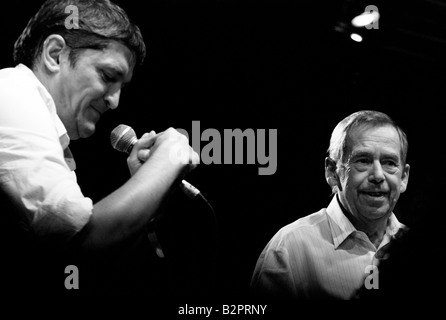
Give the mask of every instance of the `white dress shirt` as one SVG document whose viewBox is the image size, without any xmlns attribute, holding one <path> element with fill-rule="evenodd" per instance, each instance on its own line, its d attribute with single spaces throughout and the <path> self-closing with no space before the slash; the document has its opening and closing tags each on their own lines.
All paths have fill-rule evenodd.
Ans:
<svg viewBox="0 0 446 320">
<path fill-rule="evenodd" d="M 257 262 L 251 283 L 251 287 L 254 293 L 268 298 L 315 299 L 352 299 L 368 277 L 377 277 L 377 283 L 373 283 L 372 278 L 368 279 L 373 286 L 379 285 L 379 274 L 378 264 L 380 259 L 386 258 L 384 247 L 395 235 L 400 228 L 406 228 L 397 219 L 393 213 L 389 217 L 385 236 L 378 248 L 372 244 L 365 233 L 356 229 L 344 214 L 335 195 L 327 208 L 297 220 L 278 231 L 263 250 Z"/>
<path fill-rule="evenodd" d="M 68 146 L 70 140 L 65 127 L 57 115 L 55 104 L 50 94 L 28 67 L 21 64 L 14 68 L 8 68 L 0 70 L 0 188 L 12 201 L 21 221 L 22 227 L 38 235 L 59 235 L 69 238 L 78 232 L 88 222 L 93 209 L 93 204 L 91 199 L 84 197 L 76 180 L 74 160 L 63 156 L 70 154 Z M 2 211 L 0 206 L 0 214 L 7 214 Z"/>
</svg>

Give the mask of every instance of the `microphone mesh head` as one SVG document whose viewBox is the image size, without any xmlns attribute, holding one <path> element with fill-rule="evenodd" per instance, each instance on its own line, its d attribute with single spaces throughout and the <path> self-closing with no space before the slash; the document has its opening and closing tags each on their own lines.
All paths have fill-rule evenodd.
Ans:
<svg viewBox="0 0 446 320">
<path fill-rule="evenodd" d="M 126 125 L 120 124 L 111 132 L 110 138 L 113 148 L 119 151 L 129 153 L 137 140 L 135 131 L 131 127 Z"/>
</svg>

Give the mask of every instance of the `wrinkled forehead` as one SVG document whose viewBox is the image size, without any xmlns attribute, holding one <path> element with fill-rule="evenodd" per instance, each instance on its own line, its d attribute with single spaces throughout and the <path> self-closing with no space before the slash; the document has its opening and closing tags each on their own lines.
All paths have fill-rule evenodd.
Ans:
<svg viewBox="0 0 446 320">
<path fill-rule="evenodd" d="M 397 153 L 401 158 L 402 154 L 402 145 L 400 137 L 395 127 L 389 124 L 379 125 L 364 124 L 352 129 L 347 135 L 345 148 L 346 154 L 343 156 L 349 157 L 353 152 L 364 151 L 371 151 L 378 149 L 391 153 L 392 152 Z"/>
</svg>

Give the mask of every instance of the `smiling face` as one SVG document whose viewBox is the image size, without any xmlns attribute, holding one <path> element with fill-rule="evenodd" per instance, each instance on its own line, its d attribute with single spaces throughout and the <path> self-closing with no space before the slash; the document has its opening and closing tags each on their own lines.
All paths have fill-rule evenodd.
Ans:
<svg viewBox="0 0 446 320">
<path fill-rule="evenodd" d="M 388 217 L 394 208 L 401 193 L 406 190 L 409 174 L 409 165 L 403 165 L 401 157 L 401 145 L 398 133 L 395 128 L 389 125 L 375 127 L 361 127 L 353 130 L 348 138 L 348 157 L 347 162 L 338 166 L 337 173 L 340 187 L 339 196 L 342 205 L 355 217 L 365 223 L 375 220 Z"/>
<path fill-rule="evenodd" d="M 113 40 L 104 50 L 87 49 L 80 54 L 74 68 L 70 62 L 67 54 L 61 57 L 60 70 L 52 91 L 58 114 L 65 126 L 71 139 L 75 139 L 89 137 L 94 133 L 96 124 L 103 113 L 110 109 L 114 109 L 118 106 L 122 86 L 131 81 L 133 71 L 132 54 L 127 47 Z"/>
</svg>

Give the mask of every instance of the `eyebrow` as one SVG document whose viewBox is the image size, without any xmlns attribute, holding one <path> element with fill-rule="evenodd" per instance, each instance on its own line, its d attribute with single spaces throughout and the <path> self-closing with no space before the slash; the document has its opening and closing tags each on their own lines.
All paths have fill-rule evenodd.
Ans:
<svg viewBox="0 0 446 320">
<path fill-rule="evenodd" d="M 367 151 L 363 150 L 359 150 L 361 151 L 353 151 L 351 154 L 351 158 L 356 158 L 360 157 L 369 156 L 373 155 L 372 152 Z M 400 155 L 396 153 L 392 152 L 384 152 L 383 156 L 386 158 L 391 158 L 396 160 L 400 160 Z"/>
<path fill-rule="evenodd" d="M 371 152 L 363 151 L 353 151 L 351 154 L 352 159 L 354 157 L 370 156 L 371 154 Z"/>
<path fill-rule="evenodd" d="M 119 78 L 123 80 L 124 81 L 122 81 L 124 85 L 128 85 L 131 81 L 132 80 L 126 81 L 124 75 L 125 73 L 121 68 L 114 66 L 106 64 L 102 64 L 101 67 L 105 69 L 107 69 L 111 71 L 116 74 Z"/>
</svg>

